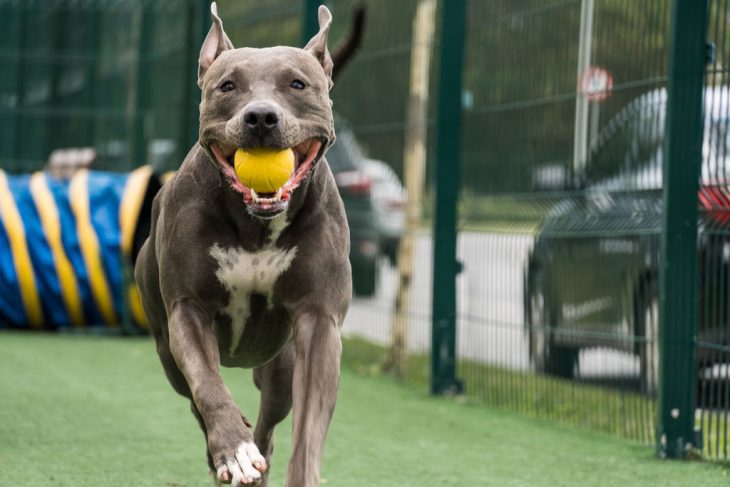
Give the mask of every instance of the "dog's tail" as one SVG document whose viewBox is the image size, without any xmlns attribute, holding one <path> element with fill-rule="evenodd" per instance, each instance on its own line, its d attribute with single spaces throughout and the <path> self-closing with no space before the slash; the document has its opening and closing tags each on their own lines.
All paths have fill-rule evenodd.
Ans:
<svg viewBox="0 0 730 487">
<path fill-rule="evenodd" d="M 333 66 L 332 78 L 335 82 L 340 73 L 352 58 L 355 53 L 360 47 L 362 43 L 366 17 L 366 8 L 363 1 L 354 10 L 352 20 L 352 24 L 349 32 L 345 38 L 339 43 L 332 56 Z"/>
</svg>

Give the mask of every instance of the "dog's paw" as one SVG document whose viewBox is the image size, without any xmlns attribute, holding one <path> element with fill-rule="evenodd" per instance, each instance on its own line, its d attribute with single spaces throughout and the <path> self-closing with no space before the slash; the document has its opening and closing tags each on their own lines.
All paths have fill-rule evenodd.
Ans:
<svg viewBox="0 0 730 487">
<path fill-rule="evenodd" d="M 220 465 L 217 469 L 216 474 L 217 481 L 225 484 L 240 485 L 259 485 L 262 480 L 262 473 L 266 471 L 267 467 L 265 459 L 253 442 L 242 442 L 236 450 L 234 457 L 226 460 L 225 464 Z"/>
</svg>

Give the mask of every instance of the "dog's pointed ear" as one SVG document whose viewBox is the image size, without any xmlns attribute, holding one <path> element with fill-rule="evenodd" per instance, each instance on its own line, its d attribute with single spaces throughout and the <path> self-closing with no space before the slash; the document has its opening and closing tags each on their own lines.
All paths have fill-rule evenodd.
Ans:
<svg viewBox="0 0 730 487">
<path fill-rule="evenodd" d="M 324 5 L 320 5 L 318 12 L 319 31 L 307 44 L 304 49 L 313 55 L 320 63 L 328 79 L 330 89 L 333 83 L 332 79 L 333 63 L 327 45 L 328 36 L 332 21 L 332 16 L 328 8 Z"/>
<path fill-rule="evenodd" d="M 211 28 L 204 41 L 200 52 L 199 61 L 198 84 L 202 89 L 202 80 L 205 73 L 215 60 L 223 51 L 233 49 L 233 45 L 223 29 L 222 21 L 218 15 L 216 2 L 211 2 L 211 11 L 212 23 Z"/>
</svg>

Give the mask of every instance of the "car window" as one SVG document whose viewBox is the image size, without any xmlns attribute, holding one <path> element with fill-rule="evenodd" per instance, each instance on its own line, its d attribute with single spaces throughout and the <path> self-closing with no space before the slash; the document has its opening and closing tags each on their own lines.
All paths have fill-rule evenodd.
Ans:
<svg viewBox="0 0 730 487">
<path fill-rule="evenodd" d="M 586 174 L 587 186 L 616 190 L 639 189 L 658 189 L 662 187 L 662 162 L 667 98 L 665 89 L 650 91 L 636 99 L 619 112 L 600 132 L 591 149 Z M 704 96 L 704 135 L 703 139 L 701 179 L 704 185 L 727 184 L 730 179 L 730 114 L 727 109 L 730 104 L 730 86 L 707 87 Z"/>
<path fill-rule="evenodd" d="M 637 98 L 618 113 L 599 133 L 589 152 L 586 175 L 586 183 L 591 186 L 598 185 L 615 189 L 646 189 L 655 188 L 660 183 L 661 161 L 661 149 L 664 137 L 664 120 L 666 112 L 666 90 L 655 90 Z"/>
</svg>

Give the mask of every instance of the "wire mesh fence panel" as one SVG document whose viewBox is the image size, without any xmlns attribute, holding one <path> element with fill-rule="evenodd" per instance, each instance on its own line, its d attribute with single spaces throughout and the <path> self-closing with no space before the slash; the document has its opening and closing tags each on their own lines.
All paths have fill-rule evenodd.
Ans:
<svg viewBox="0 0 730 487">
<path fill-rule="evenodd" d="M 659 236 L 661 229 L 661 152 L 667 67 L 670 2 L 552 1 L 470 2 L 463 102 L 465 125 L 463 194 L 460 209 L 460 258 L 466 269 L 460 278 L 459 325 L 460 374 L 468 392 L 487 401 L 562 422 L 583 425 L 653 445 L 658 371 L 658 309 Z"/>
<path fill-rule="evenodd" d="M 223 20 L 225 30 L 235 47 L 251 47 L 255 48 L 268 47 L 276 45 L 288 45 L 301 47 L 302 8 L 303 2 L 294 2 L 283 0 L 276 0 L 252 1 L 222 0 L 217 2 L 219 14 Z"/>
<path fill-rule="evenodd" d="M 460 256 L 467 268 L 462 287 L 479 290 L 460 294 L 460 338 L 481 355 L 481 361 L 462 360 L 461 375 L 488 401 L 563 421 L 583 424 L 653 444 L 659 366 L 658 319 L 663 145 L 665 134 L 669 2 L 548 1 L 544 2 L 471 2 L 464 101 L 467 134 Z M 710 41 L 717 45 L 714 61 L 708 69 L 704 100 L 705 128 L 699 200 L 703 214 L 699 222 L 700 306 L 697 349 L 699 379 L 697 421 L 707 458 L 727 459 L 728 349 L 725 231 L 726 195 L 727 82 L 725 69 L 727 12 L 724 2 L 710 2 Z M 514 298 L 521 290 L 522 303 Z M 549 29 L 559 22 L 562 29 Z"/>
<path fill-rule="evenodd" d="M 0 1 L 3 22 L 1 55 L 4 67 L 0 80 L 0 156 L 2 167 L 12 171 L 30 171 L 42 168 L 53 150 L 74 147 L 94 147 L 98 154 L 97 168 L 125 171 L 151 160 L 174 166 L 187 151 L 189 129 L 185 125 L 190 120 L 184 99 L 189 93 L 185 82 L 194 83 L 194 72 L 188 58 L 187 38 L 193 3 L 183 0 L 120 2 L 59 0 L 47 2 L 34 0 L 25 2 Z"/>
<path fill-rule="evenodd" d="M 728 192 L 730 169 L 728 162 L 728 121 L 730 117 L 730 88 L 728 84 L 728 64 L 730 53 L 730 39 L 728 35 L 728 2 L 711 0 L 709 4 L 708 41 L 713 48 L 709 51 L 704 94 L 704 135 L 699 195 L 700 209 L 698 249 L 699 253 L 699 313 L 695 355 L 698 373 L 697 404 L 695 426 L 701 433 L 701 447 L 704 455 L 713 459 L 728 460 L 728 418 L 730 414 L 730 323 L 728 311 L 730 291 L 728 287 L 728 263 L 730 256 L 730 198 Z"/>
</svg>

